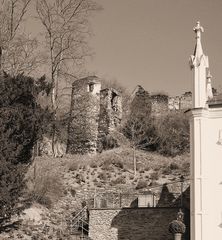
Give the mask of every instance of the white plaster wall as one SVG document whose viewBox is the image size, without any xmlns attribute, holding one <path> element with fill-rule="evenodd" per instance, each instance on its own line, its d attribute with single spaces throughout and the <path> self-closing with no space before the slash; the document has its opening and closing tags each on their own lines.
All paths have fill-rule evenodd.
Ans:
<svg viewBox="0 0 222 240">
<path fill-rule="evenodd" d="M 208 240 L 212 239 L 217 240 L 222 239 L 222 145 L 218 145 L 219 136 L 219 132 L 222 127 L 222 109 L 204 109 L 202 110 L 196 109 L 192 111 L 193 117 L 191 121 L 191 151 L 192 155 L 191 172 L 192 183 L 191 196 L 191 231 L 192 240 Z"/>
<path fill-rule="evenodd" d="M 206 222 L 202 224 L 204 224 L 203 229 L 206 234 L 204 234 L 204 240 L 207 240 L 211 238 L 213 232 L 214 239 L 222 239 L 222 178 L 222 145 L 218 145 L 219 135 L 219 130 L 222 129 L 222 118 L 210 118 L 203 122 L 205 126 L 203 133 L 205 135 L 204 138 L 202 151 L 203 157 L 203 169 L 206 180 L 203 183 L 203 208 L 206 208 Z"/>
<path fill-rule="evenodd" d="M 206 70 L 209 66 L 208 59 L 208 57 L 204 55 L 203 54 L 201 58 L 199 61 L 197 56 L 196 61 L 195 59 L 196 63 L 194 67 L 194 77 L 195 81 L 193 81 L 193 89 L 192 91 L 193 95 L 192 99 L 193 103 L 193 107 L 197 108 L 201 107 L 205 107 L 207 99 L 206 98 Z M 200 61 L 200 63 L 199 64 L 196 62 Z"/>
</svg>

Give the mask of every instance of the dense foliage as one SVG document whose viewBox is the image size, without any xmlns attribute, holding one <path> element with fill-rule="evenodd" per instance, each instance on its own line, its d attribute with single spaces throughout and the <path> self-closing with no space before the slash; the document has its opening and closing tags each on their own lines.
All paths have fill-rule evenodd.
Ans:
<svg viewBox="0 0 222 240">
<path fill-rule="evenodd" d="M 182 112 L 177 111 L 179 112 L 171 112 L 164 116 L 159 120 L 159 122 L 156 127 L 157 129 L 158 140 L 157 145 L 157 149 L 161 154 L 169 156 L 174 156 L 182 154 L 186 152 L 189 152 L 190 141 L 189 140 L 189 121 L 187 116 Z"/>
<path fill-rule="evenodd" d="M 123 127 L 123 132 L 126 137 L 130 139 L 134 147 L 145 150 L 152 151 L 156 151 L 164 155 L 169 156 L 174 156 L 182 154 L 189 151 L 189 124 L 188 117 L 182 112 L 178 111 L 174 111 L 164 112 L 159 116 L 151 116 L 151 106 L 149 94 L 144 92 L 140 96 L 135 96 L 133 101 L 131 103 L 130 112 L 127 118 L 126 124 Z"/>
<path fill-rule="evenodd" d="M 35 82 L 32 78 L 26 77 L 22 75 L 18 75 L 17 77 L 11 77 L 5 74 L 0 76 L 0 219 L 1 227 L 5 224 L 5 220 L 10 218 L 11 215 L 19 211 L 21 207 L 22 195 L 25 184 L 24 177 L 28 166 L 32 158 L 32 150 L 36 141 L 41 134 L 42 126 L 43 126 L 44 112 L 38 104 L 37 99 L 39 93 L 47 90 L 47 84 L 43 78 L 42 78 Z"/>
<path fill-rule="evenodd" d="M 148 147 L 148 144 L 150 147 L 150 140 L 152 140 L 148 137 L 151 136 L 150 132 L 152 128 L 152 121 L 150 116 L 151 114 L 151 106 L 150 95 L 145 91 L 141 88 L 139 93 L 134 97 L 130 104 L 129 114 L 126 116 L 127 120 L 126 120 L 123 128 L 123 132 L 125 136 L 131 140 L 133 146 L 138 148 L 142 148 L 144 149 Z"/>
<path fill-rule="evenodd" d="M 183 234 L 184 233 L 185 233 L 186 228 L 185 224 L 181 221 L 178 220 L 174 220 L 170 223 L 169 228 L 169 232 L 174 234 L 179 233 Z"/>
</svg>

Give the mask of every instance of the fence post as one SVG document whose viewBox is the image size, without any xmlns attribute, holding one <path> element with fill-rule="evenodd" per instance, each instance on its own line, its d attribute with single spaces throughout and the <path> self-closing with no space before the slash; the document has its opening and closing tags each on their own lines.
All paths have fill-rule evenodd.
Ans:
<svg viewBox="0 0 222 240">
<path fill-rule="evenodd" d="M 183 189 L 184 177 L 182 174 L 180 178 L 181 184 L 181 204 L 180 204 L 182 208 L 183 206 Z"/>
<path fill-rule="evenodd" d="M 122 195 L 123 194 L 119 193 L 119 203 L 120 209 L 122 206 Z"/>
<path fill-rule="evenodd" d="M 94 195 L 94 203 L 93 204 L 95 209 L 96 207 L 96 190 L 95 188 Z"/>
</svg>

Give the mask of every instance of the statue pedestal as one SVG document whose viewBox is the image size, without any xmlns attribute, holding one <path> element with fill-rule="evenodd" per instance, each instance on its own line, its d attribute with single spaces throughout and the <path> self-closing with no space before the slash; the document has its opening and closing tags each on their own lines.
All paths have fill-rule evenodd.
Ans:
<svg viewBox="0 0 222 240">
<path fill-rule="evenodd" d="M 174 240 L 181 240 L 182 236 L 182 234 L 180 233 L 175 233 L 174 236 Z"/>
</svg>

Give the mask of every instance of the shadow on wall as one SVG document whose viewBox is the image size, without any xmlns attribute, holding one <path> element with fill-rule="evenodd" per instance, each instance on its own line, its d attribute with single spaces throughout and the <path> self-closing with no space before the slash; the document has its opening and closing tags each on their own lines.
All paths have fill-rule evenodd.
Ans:
<svg viewBox="0 0 222 240">
<path fill-rule="evenodd" d="M 169 223 L 176 218 L 179 208 L 174 208 L 136 208 L 132 209 L 128 208 L 124 208 L 112 219 L 111 227 L 118 229 L 118 236 L 114 239 L 123 240 L 148 240 L 146 239 L 153 240 L 173 240 L 174 236 L 168 231 Z M 185 214 L 185 221 L 189 220 L 189 210 L 183 210 Z M 189 234 L 181 238 L 184 240 L 189 240 Z M 189 223 L 185 222 L 185 224 L 186 225 Z"/>
</svg>

